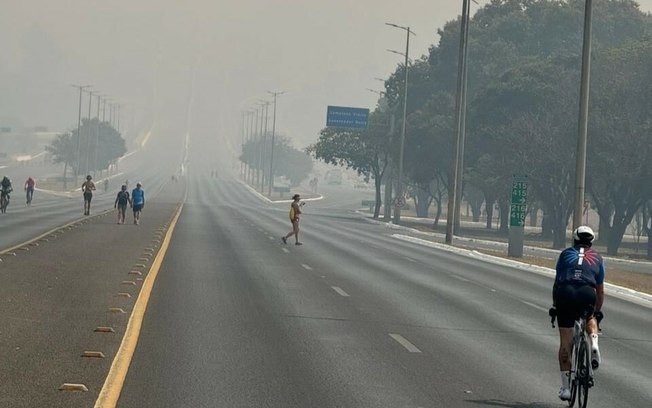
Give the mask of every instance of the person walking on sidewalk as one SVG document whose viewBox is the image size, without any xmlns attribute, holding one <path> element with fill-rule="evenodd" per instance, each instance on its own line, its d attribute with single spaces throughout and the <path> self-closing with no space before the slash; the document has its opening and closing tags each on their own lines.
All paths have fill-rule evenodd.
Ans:
<svg viewBox="0 0 652 408">
<path fill-rule="evenodd" d="M 137 181 L 136 188 L 132 190 L 132 195 L 131 193 L 132 201 L 132 205 L 134 217 L 134 224 L 137 225 L 139 224 L 140 215 L 145 203 L 145 196 L 144 191 L 140 182 Z"/>
<path fill-rule="evenodd" d="M 87 175 L 86 180 L 82 185 L 81 189 L 83 193 L 84 201 L 84 215 L 90 215 L 90 209 L 93 192 L 91 191 L 97 190 L 95 186 L 90 175 Z"/>
<path fill-rule="evenodd" d="M 113 207 L 118 209 L 118 224 L 124 224 L 125 220 L 127 204 L 133 205 L 126 185 L 122 185 L 121 189 L 118 193 Z"/>
<path fill-rule="evenodd" d="M 299 230 L 300 214 L 302 214 L 301 207 L 306 203 L 300 203 L 300 194 L 296 194 L 292 197 L 293 201 L 290 208 L 289 215 L 290 220 L 292 225 L 292 231 L 285 236 L 281 237 L 282 242 L 287 245 L 287 239 L 293 235 L 295 236 L 295 245 L 302 245 L 298 238 L 299 234 Z"/>
</svg>

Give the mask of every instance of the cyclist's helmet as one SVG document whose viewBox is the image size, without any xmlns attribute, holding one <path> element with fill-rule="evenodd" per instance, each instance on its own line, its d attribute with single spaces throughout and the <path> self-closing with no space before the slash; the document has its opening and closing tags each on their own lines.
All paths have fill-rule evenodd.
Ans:
<svg viewBox="0 0 652 408">
<path fill-rule="evenodd" d="M 586 245 L 590 246 L 595 237 L 595 235 L 593 231 L 590 227 L 586 226 L 580 226 L 573 231 L 573 239 L 576 244 Z"/>
<path fill-rule="evenodd" d="M 136 186 L 142 186 L 141 182 L 137 182 Z"/>
<path fill-rule="evenodd" d="M 86 178 L 87 180 L 91 180 L 92 178 L 92 176 L 91 175 L 87 175 Z"/>
</svg>

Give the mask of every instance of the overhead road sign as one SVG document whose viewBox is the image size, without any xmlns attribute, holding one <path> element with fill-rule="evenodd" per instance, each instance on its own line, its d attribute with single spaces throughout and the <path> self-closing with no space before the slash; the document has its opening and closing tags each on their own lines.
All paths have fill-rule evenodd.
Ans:
<svg viewBox="0 0 652 408">
<path fill-rule="evenodd" d="M 363 108 L 344 107 L 334 106 L 328 106 L 327 113 L 327 127 L 329 127 L 359 129 L 366 129 L 368 126 L 369 109 Z"/>
</svg>

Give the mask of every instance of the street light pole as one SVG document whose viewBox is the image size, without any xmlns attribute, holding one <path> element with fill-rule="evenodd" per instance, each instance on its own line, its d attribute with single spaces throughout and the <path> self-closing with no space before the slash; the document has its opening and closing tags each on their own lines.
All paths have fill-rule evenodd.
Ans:
<svg viewBox="0 0 652 408">
<path fill-rule="evenodd" d="M 461 19 L 461 23 L 460 44 L 458 54 L 458 65 L 455 120 L 456 122 L 456 138 L 453 144 L 453 160 L 449 182 L 448 206 L 445 243 L 452 244 L 454 233 L 454 227 L 457 222 L 459 207 L 459 201 L 461 201 L 461 184 L 465 134 L 466 96 L 467 65 L 466 63 L 467 55 L 468 33 L 470 6 L 470 0 L 463 0 L 463 7 Z"/>
<path fill-rule="evenodd" d="M 395 213 L 394 224 L 400 225 L 401 207 L 404 195 L 402 183 L 403 169 L 405 135 L 406 131 L 407 106 L 408 94 L 409 53 L 409 46 L 410 34 L 417 35 L 408 28 L 391 23 L 386 23 L 386 25 L 405 30 L 406 32 L 406 39 L 405 64 L 404 91 L 403 116 L 400 141 L 399 162 L 398 167 L 397 190 L 396 196 L 399 201 L 395 209 Z"/>
<path fill-rule="evenodd" d="M 585 5 L 584 28 L 582 62 L 580 100 L 579 131 L 576 158 L 576 168 L 575 183 L 576 189 L 574 202 L 573 223 L 573 230 L 582 224 L 582 216 L 584 207 L 587 139 L 588 139 L 588 125 L 590 81 L 591 53 L 592 21 L 592 0 L 586 0 Z"/>
<path fill-rule="evenodd" d="M 262 154 L 261 164 L 262 172 L 262 179 L 261 183 L 260 188 L 261 193 L 264 193 L 265 186 L 266 180 L 265 170 L 266 166 L 265 165 L 267 153 L 267 144 L 268 122 L 268 109 L 270 104 L 269 100 L 265 102 L 264 127 L 263 135 Z"/>
<path fill-rule="evenodd" d="M 78 180 L 79 169 L 80 165 L 80 157 L 81 151 L 80 153 L 81 143 L 81 113 L 82 93 L 85 89 L 91 87 L 91 85 L 71 85 L 71 86 L 79 89 L 79 97 L 78 120 L 77 138 L 76 149 L 76 155 L 75 178 L 75 184 Z M 65 177 L 64 182 L 65 184 Z"/>
<path fill-rule="evenodd" d="M 271 198 L 274 182 L 274 159 L 275 137 L 276 120 L 277 104 L 277 97 L 285 93 L 285 91 L 275 92 L 267 91 L 274 97 L 273 104 L 274 105 L 273 112 L 272 137 L 271 143 L 270 168 L 268 194 Z"/>
<path fill-rule="evenodd" d="M 88 91 L 89 96 L 88 113 L 88 129 L 86 141 L 86 145 L 85 166 L 85 171 L 88 175 L 89 171 L 89 159 L 90 141 L 91 135 L 92 137 L 91 130 L 91 114 L 92 102 L 92 98 L 95 93 L 94 91 Z"/>
</svg>

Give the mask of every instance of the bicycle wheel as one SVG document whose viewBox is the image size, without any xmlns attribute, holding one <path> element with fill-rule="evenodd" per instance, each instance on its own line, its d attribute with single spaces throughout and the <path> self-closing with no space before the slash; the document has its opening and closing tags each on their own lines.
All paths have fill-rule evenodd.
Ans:
<svg viewBox="0 0 652 408">
<path fill-rule="evenodd" d="M 568 402 L 569 407 L 573 407 L 575 403 L 577 395 L 578 385 L 578 380 L 577 372 L 578 362 L 577 358 L 578 354 L 574 343 L 572 350 L 572 358 L 574 362 L 575 372 L 571 372 L 570 384 L 571 388 L 571 398 Z"/>
<path fill-rule="evenodd" d="M 583 340 L 580 344 L 578 355 L 577 383 L 578 385 L 577 389 L 578 407 L 581 408 L 586 408 L 588 401 L 588 396 L 590 385 L 589 354 L 586 348 L 586 344 Z"/>
</svg>

